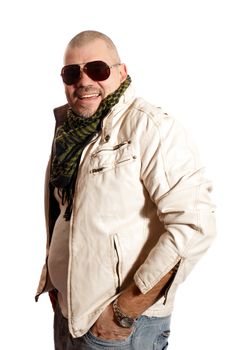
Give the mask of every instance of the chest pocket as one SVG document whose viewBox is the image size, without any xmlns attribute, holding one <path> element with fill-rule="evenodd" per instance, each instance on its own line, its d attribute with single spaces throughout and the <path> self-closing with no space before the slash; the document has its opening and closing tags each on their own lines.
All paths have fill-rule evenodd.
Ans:
<svg viewBox="0 0 233 350">
<path fill-rule="evenodd" d="M 125 165 L 135 160 L 137 156 L 133 153 L 131 141 L 129 140 L 125 140 L 118 144 L 114 145 L 106 145 L 98 148 L 91 156 L 91 160 L 90 164 L 91 168 L 90 173 L 94 175 L 95 174 L 101 173 L 111 169 Z"/>
</svg>

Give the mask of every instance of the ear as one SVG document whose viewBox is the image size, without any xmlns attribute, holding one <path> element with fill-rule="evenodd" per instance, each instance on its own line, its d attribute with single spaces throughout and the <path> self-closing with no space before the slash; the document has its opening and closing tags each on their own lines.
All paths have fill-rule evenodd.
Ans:
<svg viewBox="0 0 233 350">
<path fill-rule="evenodd" d="M 127 68 L 125 64 L 123 62 L 120 66 L 120 71 L 121 83 L 126 80 L 128 74 L 127 72 Z"/>
</svg>

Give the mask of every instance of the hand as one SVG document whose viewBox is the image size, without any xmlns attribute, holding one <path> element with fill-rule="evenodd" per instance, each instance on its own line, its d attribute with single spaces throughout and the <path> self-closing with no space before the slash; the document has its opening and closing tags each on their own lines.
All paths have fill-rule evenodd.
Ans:
<svg viewBox="0 0 233 350">
<path fill-rule="evenodd" d="M 97 320 L 90 330 L 94 336 L 107 340 L 123 340 L 127 338 L 131 333 L 132 332 L 132 328 L 125 328 L 120 326 L 115 322 L 113 309 L 111 303 L 102 313 Z"/>
</svg>

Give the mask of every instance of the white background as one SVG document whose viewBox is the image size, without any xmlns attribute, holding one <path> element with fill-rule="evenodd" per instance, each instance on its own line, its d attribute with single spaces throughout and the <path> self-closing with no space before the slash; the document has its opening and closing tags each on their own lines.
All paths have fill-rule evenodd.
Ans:
<svg viewBox="0 0 233 350">
<path fill-rule="evenodd" d="M 0 4 L 0 36 L 1 52 L 0 56 L 1 122 L 0 136 L 1 158 L 1 235 L 0 274 L 1 278 L 0 297 L 1 349 L 52 350 L 52 312 L 47 296 L 42 296 L 38 304 L 33 300 L 45 254 L 45 235 L 43 209 L 43 187 L 44 173 L 49 154 L 54 124 L 52 109 L 66 102 L 60 77 L 64 49 L 69 40 L 80 31 L 87 29 L 99 30 L 110 36 L 115 42 L 132 78 L 138 94 L 175 116 L 190 131 L 199 147 L 208 175 L 214 184 L 213 198 L 217 205 L 218 236 L 211 248 L 179 290 L 172 322 L 172 333 L 170 339 L 170 350 L 197 350 L 232 349 L 231 329 L 232 299 L 232 258 L 233 254 L 232 225 L 232 154 L 233 150 L 232 107 L 233 56 L 232 49 L 233 17 L 230 0 L 194 0 L 152 0 L 136 1 L 124 0 L 74 1 L 70 0 L 60 1 L 8 0 Z"/>
</svg>

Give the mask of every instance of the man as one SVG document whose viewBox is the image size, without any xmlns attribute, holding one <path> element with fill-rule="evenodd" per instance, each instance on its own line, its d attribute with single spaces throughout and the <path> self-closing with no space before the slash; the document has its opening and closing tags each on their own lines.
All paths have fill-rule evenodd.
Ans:
<svg viewBox="0 0 233 350">
<path fill-rule="evenodd" d="M 184 130 L 173 118 L 140 98 L 135 98 L 126 66 L 121 61 L 115 46 L 109 37 L 96 31 L 86 31 L 78 34 L 69 43 L 64 56 L 64 66 L 61 72 L 68 104 L 55 109 L 56 131 L 46 178 L 45 195 L 45 209 L 48 235 L 46 264 L 43 269 L 36 299 L 43 292 L 48 290 L 55 310 L 55 349 L 165 349 L 168 345 L 169 328 L 174 299 L 178 285 L 183 281 L 201 256 L 205 253 L 215 235 L 214 208 L 209 197 L 211 185 L 203 176 L 203 169 L 195 149 Z"/>
</svg>

